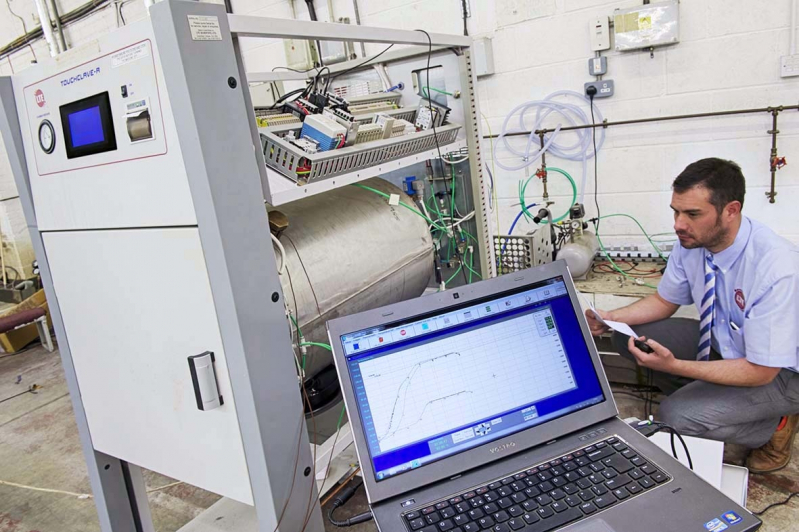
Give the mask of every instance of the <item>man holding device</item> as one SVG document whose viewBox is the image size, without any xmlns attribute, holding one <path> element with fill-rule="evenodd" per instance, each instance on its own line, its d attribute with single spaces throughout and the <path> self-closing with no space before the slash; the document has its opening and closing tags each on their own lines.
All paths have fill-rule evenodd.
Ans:
<svg viewBox="0 0 799 532">
<path fill-rule="evenodd" d="M 602 318 L 632 325 L 650 349 L 636 348 L 635 339 L 615 332 L 613 340 L 620 354 L 651 370 L 654 383 L 669 397 L 660 405 L 659 417 L 682 434 L 746 445 L 754 450 L 746 461 L 750 471 L 763 473 L 780 469 L 789 463 L 793 439 L 799 427 L 799 249 L 762 224 L 741 214 L 745 191 L 745 181 L 738 164 L 713 157 L 692 163 L 673 181 L 672 207 L 678 239 L 656 293 L 615 311 L 597 311 Z M 699 309 L 700 321 L 671 317 L 679 307 L 693 303 Z M 599 335 L 609 330 L 589 309 L 586 314 L 592 334 Z"/>
</svg>

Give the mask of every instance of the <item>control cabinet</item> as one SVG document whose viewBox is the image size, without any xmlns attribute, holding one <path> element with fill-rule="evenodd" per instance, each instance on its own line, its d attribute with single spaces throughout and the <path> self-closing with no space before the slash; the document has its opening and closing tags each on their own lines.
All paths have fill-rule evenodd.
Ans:
<svg viewBox="0 0 799 532">
<path fill-rule="evenodd" d="M 229 374 L 187 174 L 149 19 L 120 29 L 94 43 L 93 58 L 87 60 L 88 50 L 77 50 L 52 62 L 29 69 L 14 79 L 33 202 L 65 328 L 93 445 L 98 451 L 246 503 L 253 501 Z M 189 358 L 211 351 L 221 401 L 214 409 L 199 410 Z"/>
</svg>

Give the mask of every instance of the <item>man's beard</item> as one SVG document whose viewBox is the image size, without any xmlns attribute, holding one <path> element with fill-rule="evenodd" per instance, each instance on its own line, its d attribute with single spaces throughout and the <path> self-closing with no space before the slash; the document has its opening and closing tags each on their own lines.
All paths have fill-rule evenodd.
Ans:
<svg viewBox="0 0 799 532">
<path fill-rule="evenodd" d="M 689 244 L 681 244 L 683 248 L 687 249 L 704 248 L 713 248 L 724 242 L 729 233 L 729 229 L 722 226 L 721 221 L 721 217 L 719 216 L 715 225 L 711 233 L 701 240 L 695 238 L 693 243 Z"/>
</svg>

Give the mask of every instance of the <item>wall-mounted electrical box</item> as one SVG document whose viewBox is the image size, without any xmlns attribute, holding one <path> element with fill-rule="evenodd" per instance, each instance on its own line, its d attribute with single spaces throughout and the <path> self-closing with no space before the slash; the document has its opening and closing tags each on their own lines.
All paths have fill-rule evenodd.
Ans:
<svg viewBox="0 0 799 532">
<path fill-rule="evenodd" d="M 288 67 L 299 70 L 304 70 L 313 68 L 317 58 L 315 47 L 312 41 L 297 39 L 284 39 L 284 45 L 286 58 Z"/>
<path fill-rule="evenodd" d="M 609 21 L 608 17 L 599 17 L 589 22 L 589 31 L 592 51 L 602 51 L 610 49 L 610 34 Z"/>
<path fill-rule="evenodd" d="M 671 0 L 666 2 L 644 5 L 637 7 L 614 11 L 614 29 L 615 51 L 621 51 L 637 50 L 679 43 L 679 3 L 675 0 Z"/>
<path fill-rule="evenodd" d="M 602 56 L 589 59 L 589 74 L 593 76 L 599 76 L 607 74 L 607 57 Z"/>
<path fill-rule="evenodd" d="M 481 77 L 491 75 L 495 73 L 493 50 L 492 41 L 490 38 L 483 38 L 474 40 L 473 49 L 473 64 L 476 76 Z"/>
</svg>

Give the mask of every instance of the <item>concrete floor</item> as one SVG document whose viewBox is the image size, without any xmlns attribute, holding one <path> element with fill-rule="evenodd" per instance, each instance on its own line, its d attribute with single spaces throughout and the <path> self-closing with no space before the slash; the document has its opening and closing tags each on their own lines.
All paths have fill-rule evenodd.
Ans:
<svg viewBox="0 0 799 532">
<path fill-rule="evenodd" d="M 93 500 L 79 498 L 75 495 L 42 492 L 6 485 L 2 481 L 81 494 L 90 492 L 83 456 L 58 354 L 48 353 L 38 345 L 21 354 L 0 358 L 0 400 L 24 391 L 34 383 L 42 387 L 37 394 L 28 393 L 0 403 L 0 532 L 96 532 L 99 528 Z M 217 495 L 183 484 L 159 490 L 174 480 L 148 471 L 144 477 L 150 492 L 149 499 L 156 530 L 160 532 L 174 532 L 219 499 Z M 799 440 L 794 446 L 794 457 L 789 466 L 776 474 L 750 476 L 748 508 L 756 511 L 783 499 L 788 492 L 799 491 Z M 772 509 L 764 517 L 763 532 L 784 532 L 797 530 L 796 522 L 799 518 L 799 497 L 786 505 Z M 643 402 L 625 395 L 617 395 L 617 401 L 622 417 L 643 416 Z M 367 510 L 364 492 L 360 491 L 337 515 L 351 515 Z M 636 375 L 628 369 L 609 369 L 610 380 L 628 380 Z M 317 433 L 326 435 L 330 417 L 334 427 L 338 417 L 334 412 L 318 420 Z M 731 448 L 725 453 L 729 461 L 741 461 L 746 450 Z M 372 532 L 377 529 L 372 522 L 349 528 L 353 532 Z M 617 356 L 608 362 L 615 366 L 619 361 Z M 327 531 L 338 530 L 328 524 Z"/>
</svg>

